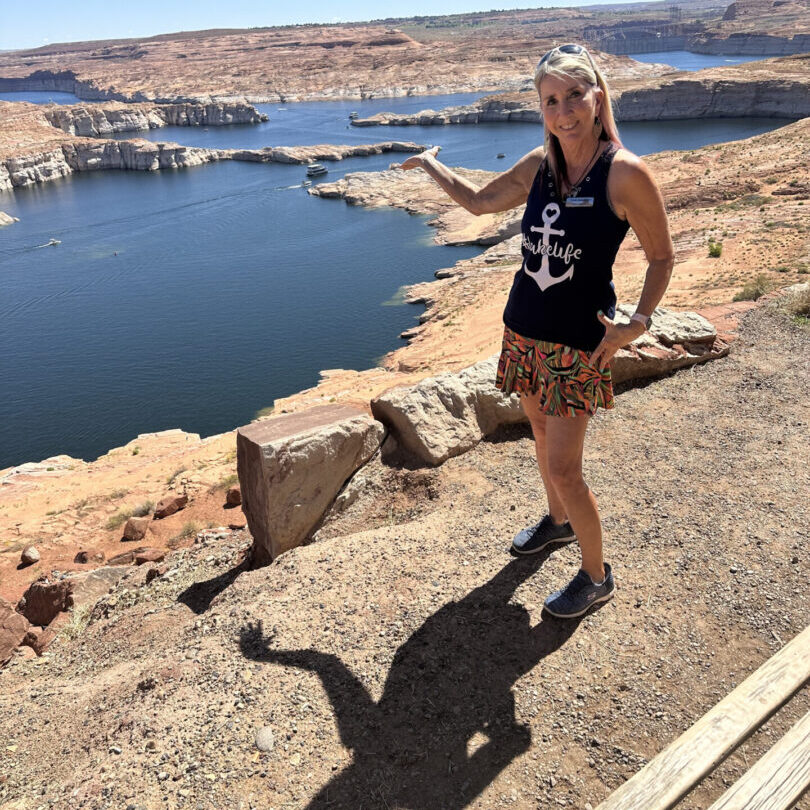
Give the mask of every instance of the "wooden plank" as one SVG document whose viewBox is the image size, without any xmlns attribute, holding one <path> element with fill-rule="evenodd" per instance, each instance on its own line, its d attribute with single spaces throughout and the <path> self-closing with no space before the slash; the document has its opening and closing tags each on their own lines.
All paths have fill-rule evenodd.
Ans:
<svg viewBox="0 0 810 810">
<path fill-rule="evenodd" d="M 708 773 L 768 718 L 810 679 L 810 627 L 809 625 L 664 750 L 600 804 L 597 810 L 669 810 Z"/>
<path fill-rule="evenodd" d="M 810 785 L 810 711 L 748 771 L 711 806 L 708 810 L 788 810 Z"/>
</svg>

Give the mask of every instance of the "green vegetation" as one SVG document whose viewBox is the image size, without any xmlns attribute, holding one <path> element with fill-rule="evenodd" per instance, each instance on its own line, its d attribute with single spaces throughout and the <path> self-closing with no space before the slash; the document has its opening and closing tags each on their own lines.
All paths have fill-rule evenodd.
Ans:
<svg viewBox="0 0 810 810">
<path fill-rule="evenodd" d="M 142 517 L 147 515 L 151 513 L 154 509 L 155 504 L 152 500 L 147 500 L 141 504 L 132 511 L 132 516 L 138 517 Z"/>
<path fill-rule="evenodd" d="M 806 289 L 787 298 L 784 304 L 784 309 L 792 318 L 798 324 L 804 326 L 810 326 L 810 288 Z"/>
<path fill-rule="evenodd" d="M 758 274 L 755 279 L 745 284 L 742 290 L 734 296 L 733 301 L 753 301 L 757 300 L 769 290 L 771 286 L 767 278 L 764 274 Z"/>
<path fill-rule="evenodd" d="M 261 409 L 256 412 L 253 418 L 258 419 L 272 415 L 274 412 L 275 405 L 271 405 Z"/>
<path fill-rule="evenodd" d="M 212 489 L 223 489 L 228 488 L 238 483 L 238 474 L 231 474 L 222 478 Z"/>
<path fill-rule="evenodd" d="M 722 253 L 722 242 L 717 242 L 711 237 L 708 242 L 708 252 L 709 257 L 714 258 L 719 258 Z"/>
<path fill-rule="evenodd" d="M 179 475 L 187 470 L 187 466 L 183 465 L 178 468 L 168 477 L 167 482 L 167 486 L 172 486 Z"/>
<path fill-rule="evenodd" d="M 70 621 L 62 628 L 61 633 L 64 637 L 71 640 L 77 638 L 83 631 L 89 622 L 92 606 L 88 604 L 77 609 L 73 609 L 70 614 Z"/>
</svg>

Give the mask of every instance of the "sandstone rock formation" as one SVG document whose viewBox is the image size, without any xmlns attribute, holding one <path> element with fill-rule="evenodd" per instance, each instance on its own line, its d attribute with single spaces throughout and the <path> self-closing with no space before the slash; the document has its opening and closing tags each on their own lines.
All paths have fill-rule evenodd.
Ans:
<svg viewBox="0 0 810 810">
<path fill-rule="evenodd" d="M 253 560 L 255 565 L 267 564 L 281 553 L 302 543 L 316 527 L 324 513 L 349 477 L 378 450 L 384 434 L 383 426 L 358 409 L 345 406 L 324 406 L 299 414 L 273 417 L 250 424 L 237 430 L 237 465 L 244 510 L 254 539 Z"/>
<path fill-rule="evenodd" d="M 74 43 L 0 55 L 0 90 L 54 90 L 72 92 L 82 99 L 164 103 L 227 101 L 274 102 L 321 99 L 355 99 L 512 89 L 526 85 L 539 54 L 559 38 L 580 39 L 584 24 L 600 16 L 572 9 L 553 9 L 495 15 L 490 26 L 470 25 L 458 18 L 445 27 L 439 40 L 427 19 L 409 25 L 409 33 L 369 24 L 289 27 L 241 31 L 207 31 L 170 34 L 134 41 Z M 625 57 L 603 56 L 615 71 L 630 75 L 653 75 L 667 68 L 636 63 Z"/>
<path fill-rule="evenodd" d="M 154 519 L 161 519 L 173 514 L 182 509 L 188 504 L 189 500 L 188 496 L 184 495 L 169 495 L 159 501 L 155 508 L 154 515 Z"/>
<path fill-rule="evenodd" d="M 149 122 L 157 119 L 172 122 L 200 123 L 216 116 L 207 114 L 206 110 L 216 110 L 223 124 L 229 115 L 228 105 L 170 105 L 162 107 L 127 109 L 71 107 L 47 109 L 35 104 L 0 102 L 0 191 L 65 177 L 75 172 L 113 169 L 143 171 L 183 168 L 220 160 L 235 160 L 255 162 L 305 163 L 317 160 L 341 160 L 346 157 L 375 155 L 387 152 L 420 152 L 425 146 L 411 142 L 391 141 L 374 144 L 331 145 L 327 144 L 299 147 L 268 147 L 261 149 L 209 149 L 142 140 L 111 140 L 100 137 L 111 127 L 118 131 L 129 129 L 149 128 Z M 259 115 L 252 107 L 233 105 L 248 118 Z M 0 225 L 6 221 L 0 216 Z"/>
<path fill-rule="evenodd" d="M 245 149 L 223 150 L 223 156 L 231 159 L 252 162 L 273 162 L 289 164 L 301 164 L 316 161 L 338 161 L 348 157 L 367 156 L 393 152 L 417 153 L 424 150 L 426 146 L 410 142 L 388 141 L 374 144 L 348 145 L 333 145 L 327 144 L 293 147 L 288 146 L 270 147 L 249 150 Z"/>
<path fill-rule="evenodd" d="M 521 422 L 525 420 L 517 395 L 506 397 L 494 387 L 497 355 L 454 374 L 449 373 L 426 379 L 414 387 L 392 389 L 371 401 L 373 415 L 388 427 L 401 446 L 428 464 L 437 465 L 474 447 L 480 440 L 503 424 Z"/>
<path fill-rule="evenodd" d="M 374 416 L 387 426 L 402 447 L 428 465 L 439 465 L 449 458 L 466 452 L 502 425 L 526 421 L 517 395 L 505 396 L 494 387 L 498 355 L 493 356 L 457 373 L 447 373 L 423 380 L 415 386 L 391 389 L 372 400 L 371 406 Z M 676 313 L 660 308 L 654 312 L 653 328 L 628 347 L 619 351 L 611 363 L 614 381 L 618 383 L 664 374 L 682 367 L 724 356 L 729 350 L 708 321 L 695 313 Z M 619 310 L 628 318 L 636 308 L 625 305 Z"/>
<path fill-rule="evenodd" d="M 28 620 L 22 615 L 14 610 L 13 605 L 0 597 L 0 668 L 12 657 L 16 648 L 23 642 L 30 627 Z"/>
<path fill-rule="evenodd" d="M 129 541 L 140 541 L 145 535 L 151 522 L 152 518 L 148 516 L 133 516 L 128 519 L 124 527 L 122 535 L 122 539 Z"/>
<path fill-rule="evenodd" d="M 73 604 L 72 595 L 73 583 L 66 579 L 51 580 L 46 574 L 30 585 L 17 605 L 17 609 L 31 624 L 43 626 L 48 625 L 57 614 L 70 608 Z"/>
<path fill-rule="evenodd" d="M 251 124 L 268 120 L 268 116 L 251 105 L 240 102 L 220 102 L 205 104 L 184 103 L 153 106 L 140 104 L 94 105 L 55 105 L 44 108 L 44 115 L 52 125 L 71 135 L 90 137 L 107 137 L 116 133 L 132 131 L 144 131 L 169 126 L 218 126 L 234 124 Z"/>
<path fill-rule="evenodd" d="M 13 217 L 9 215 L 2 211 L 0 211 L 0 227 L 12 224 L 15 222 L 19 221 L 18 218 Z"/>
<path fill-rule="evenodd" d="M 810 115 L 810 54 L 781 59 L 774 59 L 759 63 L 668 74 L 660 77 L 617 82 L 611 86 L 616 121 L 635 121 L 738 117 L 774 117 L 801 118 Z M 533 88 L 525 92 L 487 96 L 470 105 L 435 110 L 429 109 L 406 115 L 385 112 L 352 121 L 351 125 L 362 127 L 381 125 L 396 126 L 494 123 L 492 122 L 542 123 L 536 92 Z"/>
</svg>

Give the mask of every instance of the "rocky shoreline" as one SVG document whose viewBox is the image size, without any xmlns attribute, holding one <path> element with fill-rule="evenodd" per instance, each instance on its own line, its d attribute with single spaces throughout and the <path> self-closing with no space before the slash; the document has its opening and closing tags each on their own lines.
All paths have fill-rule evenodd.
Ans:
<svg viewBox="0 0 810 810">
<path fill-rule="evenodd" d="M 52 125 L 71 135 L 87 137 L 107 137 L 113 134 L 132 131 L 145 131 L 170 126 L 222 126 L 236 124 L 253 124 L 268 121 L 268 116 L 247 103 L 229 101 L 205 104 L 197 103 L 184 103 L 153 105 L 55 105 L 43 108 L 44 115 Z"/>
<path fill-rule="evenodd" d="M 149 171 L 186 168 L 224 160 L 266 163 L 303 164 L 315 161 L 338 161 L 347 157 L 366 156 L 391 152 L 421 152 L 425 146 L 413 142 L 391 141 L 374 144 L 350 145 L 320 145 L 301 147 L 268 147 L 260 149 L 213 149 L 183 146 L 179 144 L 138 140 L 93 140 L 83 139 L 60 144 L 47 151 L 0 160 L 0 192 L 67 177 L 75 172 L 110 170 Z"/>
<path fill-rule="evenodd" d="M 774 60 L 754 66 L 748 64 L 729 68 L 676 73 L 662 76 L 653 81 L 647 80 L 617 82 L 612 89 L 615 116 L 618 122 L 740 117 L 772 118 L 779 117 L 799 119 L 810 115 L 810 55 L 781 60 Z M 515 122 L 520 123 L 542 123 L 536 92 L 533 88 L 519 93 L 501 93 L 483 98 L 473 104 L 446 108 L 437 111 L 429 109 L 406 115 L 383 112 L 373 116 L 354 119 L 351 123 L 355 127 L 466 124 Z"/>
</svg>

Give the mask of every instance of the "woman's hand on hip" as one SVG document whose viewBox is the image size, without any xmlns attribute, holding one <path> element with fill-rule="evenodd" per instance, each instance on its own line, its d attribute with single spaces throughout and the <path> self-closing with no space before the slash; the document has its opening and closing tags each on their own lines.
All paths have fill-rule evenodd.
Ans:
<svg viewBox="0 0 810 810">
<path fill-rule="evenodd" d="M 429 156 L 435 158 L 442 147 L 437 145 L 416 155 L 411 156 L 402 163 L 399 168 L 402 170 L 408 170 L 423 167 L 425 161 Z"/>
<path fill-rule="evenodd" d="M 645 330 L 644 325 L 637 321 L 632 321 L 626 324 L 618 324 L 599 311 L 597 315 L 598 320 L 605 326 L 605 334 L 601 342 L 590 356 L 591 365 L 595 366 L 600 370 L 604 369 L 619 349 L 627 345 L 640 336 Z"/>
</svg>

